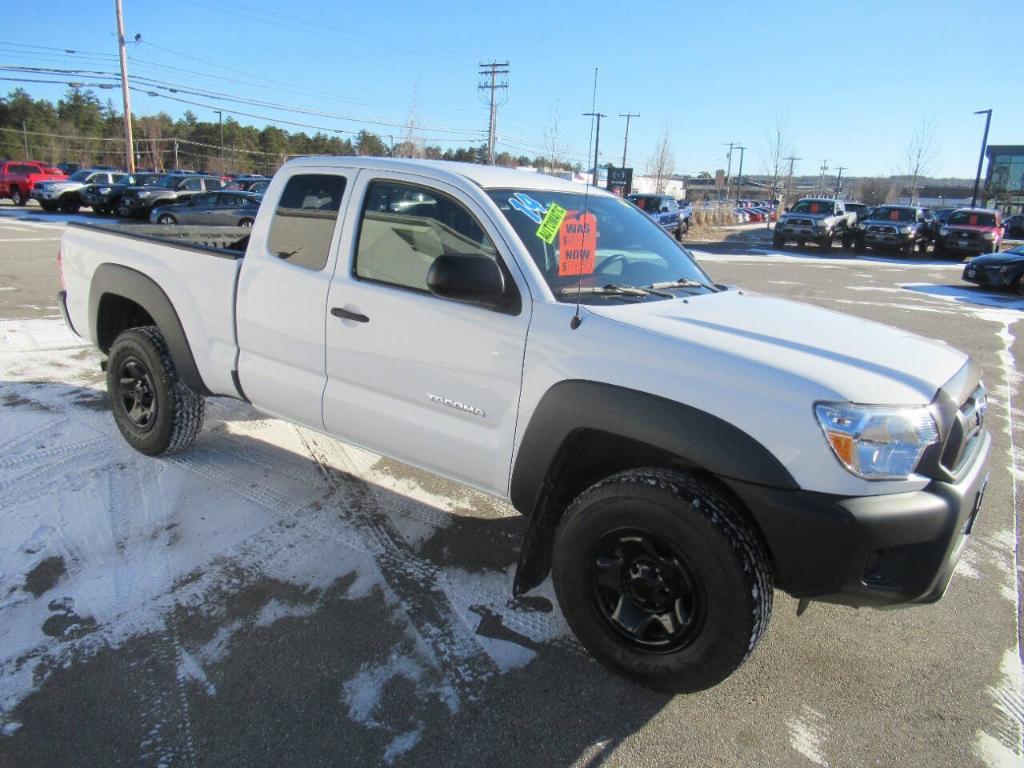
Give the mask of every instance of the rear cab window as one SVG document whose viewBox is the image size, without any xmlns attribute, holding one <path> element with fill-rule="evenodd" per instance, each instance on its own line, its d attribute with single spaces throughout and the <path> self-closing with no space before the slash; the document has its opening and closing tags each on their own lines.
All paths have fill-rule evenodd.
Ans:
<svg viewBox="0 0 1024 768">
<path fill-rule="evenodd" d="M 268 240 L 268 249 L 277 258 L 303 268 L 316 271 L 323 270 L 328 260 L 331 243 L 346 183 L 345 176 L 328 174 L 297 174 L 288 180 L 273 215 Z"/>
</svg>

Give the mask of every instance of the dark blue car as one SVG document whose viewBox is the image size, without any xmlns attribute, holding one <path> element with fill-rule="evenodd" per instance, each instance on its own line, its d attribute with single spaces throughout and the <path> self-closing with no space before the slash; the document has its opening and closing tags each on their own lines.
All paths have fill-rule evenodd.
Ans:
<svg viewBox="0 0 1024 768">
<path fill-rule="evenodd" d="M 689 215 L 692 210 L 689 206 L 681 208 L 675 198 L 669 195 L 647 194 L 630 194 L 627 199 L 646 213 L 657 223 L 681 241 L 689 227 Z"/>
</svg>

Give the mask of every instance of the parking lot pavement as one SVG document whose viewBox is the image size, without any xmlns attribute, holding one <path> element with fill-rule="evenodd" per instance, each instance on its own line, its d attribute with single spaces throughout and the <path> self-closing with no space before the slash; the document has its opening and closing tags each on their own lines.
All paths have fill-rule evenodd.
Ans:
<svg viewBox="0 0 1024 768">
<path fill-rule="evenodd" d="M 109 418 L 98 354 L 69 333 L 56 315 L 55 226 L 0 217 L 0 765 L 267 765 L 952 766 L 1021 765 L 1024 699 L 1019 650 L 1018 530 L 1021 432 L 1019 319 L 1024 300 L 971 288 L 959 280 L 959 266 L 706 248 L 696 254 L 717 281 L 821 305 L 942 339 L 973 354 L 985 370 L 995 450 L 982 514 L 946 597 L 937 605 L 887 613 L 815 604 L 799 619 L 794 600 L 778 594 L 771 627 L 749 663 L 721 686 L 698 695 L 670 697 L 640 689 L 606 672 L 584 653 L 566 629 L 548 584 L 519 602 L 508 599 L 522 521 L 506 504 L 259 413 L 238 401 L 210 399 L 206 427 L 193 451 L 154 460 L 129 450 Z"/>
</svg>

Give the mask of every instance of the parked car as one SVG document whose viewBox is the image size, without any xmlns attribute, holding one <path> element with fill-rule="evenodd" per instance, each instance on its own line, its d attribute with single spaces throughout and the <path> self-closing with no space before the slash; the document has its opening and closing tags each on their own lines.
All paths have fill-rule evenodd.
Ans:
<svg viewBox="0 0 1024 768">
<path fill-rule="evenodd" d="M 776 587 L 802 600 L 875 607 L 934 602 L 943 596 L 977 519 L 991 450 L 979 367 L 969 356 L 943 343 L 827 309 L 720 286 L 649 217 L 604 190 L 581 191 L 573 182 L 495 167 L 361 157 L 319 157 L 288 161 L 274 177 L 251 232 L 233 230 L 216 247 L 192 244 L 181 232 L 125 233 L 125 227 L 67 226 L 61 244 L 59 306 L 69 327 L 103 352 L 111 416 L 128 445 L 149 457 L 189 448 L 202 428 L 206 395 L 246 400 L 260 409 L 506 499 L 528 518 L 512 591 L 519 596 L 551 576 L 568 624 L 591 653 L 618 673 L 660 690 L 695 691 L 722 682 L 747 659 L 767 627 Z M 431 197 L 419 207 L 392 209 L 411 191 Z"/>
<path fill-rule="evenodd" d="M 632 194 L 626 198 L 643 211 L 664 229 L 674 234 L 677 240 L 682 240 L 689 227 L 689 220 L 683 218 L 677 201 L 671 195 L 645 194 Z"/>
<path fill-rule="evenodd" d="M 838 238 L 845 249 L 852 245 L 854 228 L 852 221 L 853 215 L 846 212 L 843 201 L 824 198 L 806 198 L 800 200 L 778 219 L 773 236 L 773 247 L 779 248 L 784 247 L 787 242 L 794 241 L 801 247 L 807 242 L 816 242 L 823 251 L 830 251 L 834 240 Z"/>
<path fill-rule="evenodd" d="M 870 207 L 864 203 L 844 201 L 844 205 L 846 212 L 854 215 L 851 222 L 854 227 L 857 223 L 866 219 L 866 216 L 870 209 Z"/>
<path fill-rule="evenodd" d="M 265 190 L 270 177 L 260 176 L 239 176 L 229 181 L 224 185 L 223 189 L 227 190 L 250 191 L 257 185 L 262 185 L 263 190 Z"/>
<path fill-rule="evenodd" d="M 969 260 L 965 266 L 962 276 L 964 280 L 982 286 L 1008 288 L 1024 296 L 1024 246 L 1017 246 L 1006 251 L 979 255 Z"/>
<path fill-rule="evenodd" d="M 249 227 L 253 224 L 260 200 L 246 192 L 222 190 L 218 192 L 199 194 L 195 195 L 186 201 L 153 208 L 150 214 L 150 222 L 163 225 L 209 225 Z"/>
<path fill-rule="evenodd" d="M 932 239 L 932 224 L 926 209 L 914 206 L 883 205 L 874 208 L 864 221 L 857 224 L 855 245 L 858 252 L 863 252 L 869 248 L 873 249 L 891 251 L 901 254 L 912 254 L 916 248 L 924 253 Z"/>
<path fill-rule="evenodd" d="M 1006 218 L 1004 222 L 1004 237 L 1008 239 L 1013 238 L 1024 238 L 1024 214 L 1016 214 Z"/>
<path fill-rule="evenodd" d="M 940 228 L 935 250 L 940 255 L 947 254 L 961 256 L 965 253 L 996 253 L 1002 242 L 1004 232 L 1001 213 L 990 209 L 962 208 L 955 211 L 948 217 L 944 226 Z"/>
<path fill-rule="evenodd" d="M 0 198 L 10 198 L 16 206 L 23 206 L 28 203 L 33 186 L 38 182 L 60 180 L 67 178 L 56 169 L 41 163 L 12 161 L 1 161 L 0 166 Z"/>
<path fill-rule="evenodd" d="M 121 195 L 130 188 L 138 186 L 147 186 L 159 183 L 166 175 L 155 173 L 148 174 L 142 173 L 125 174 L 115 183 L 98 183 L 88 184 L 79 189 L 77 193 L 82 205 L 91 207 L 94 212 L 99 215 L 108 215 L 115 212 L 120 202 Z"/>
<path fill-rule="evenodd" d="M 77 212 L 83 203 L 80 196 L 81 190 L 88 184 L 115 184 L 125 177 L 124 173 L 101 170 L 78 170 L 65 180 L 41 181 L 34 184 L 31 193 L 31 198 L 37 201 L 45 211 L 52 212 L 59 208 L 62 212 L 69 213 Z"/>
<path fill-rule="evenodd" d="M 199 193 L 219 190 L 223 184 L 216 176 L 180 174 L 171 172 L 154 185 L 130 187 L 122 193 L 116 209 L 119 216 L 123 218 L 135 217 L 147 218 L 154 207 L 184 201 Z"/>
<path fill-rule="evenodd" d="M 65 162 L 59 163 L 54 166 L 62 173 L 70 177 L 72 175 L 81 169 L 81 165 L 77 163 L 70 163 Z"/>
</svg>

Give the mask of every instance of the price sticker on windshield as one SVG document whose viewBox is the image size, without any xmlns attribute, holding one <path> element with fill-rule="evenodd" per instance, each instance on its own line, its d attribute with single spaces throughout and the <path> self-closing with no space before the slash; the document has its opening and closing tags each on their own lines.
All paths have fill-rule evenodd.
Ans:
<svg viewBox="0 0 1024 768">
<path fill-rule="evenodd" d="M 597 230 L 597 219 L 593 213 L 586 213 L 580 216 L 574 215 L 565 217 L 559 230 L 559 247 L 558 270 L 559 276 L 593 274 L 595 266 Z"/>
<path fill-rule="evenodd" d="M 810 206 L 810 211 L 813 215 L 814 214 L 819 212 L 819 205 L 816 203 L 811 203 Z"/>
<path fill-rule="evenodd" d="M 898 210 L 893 210 L 891 211 L 890 212 L 890 220 L 895 221 L 899 219 L 900 214 Z"/>
<path fill-rule="evenodd" d="M 567 210 L 554 203 L 551 203 L 536 233 L 538 237 L 549 245 L 553 243 L 561 225 L 567 214 Z"/>
<path fill-rule="evenodd" d="M 978 223 L 978 216 L 975 214 L 970 214 L 969 217 L 969 222 L 968 222 L 970 226 L 976 226 Z"/>
</svg>

